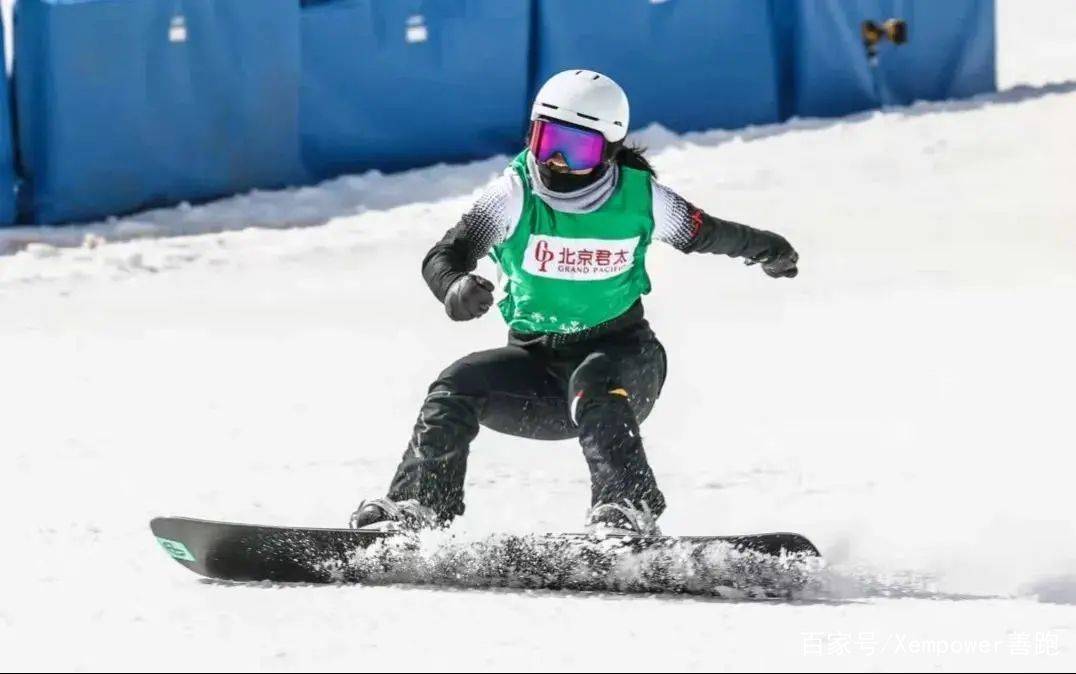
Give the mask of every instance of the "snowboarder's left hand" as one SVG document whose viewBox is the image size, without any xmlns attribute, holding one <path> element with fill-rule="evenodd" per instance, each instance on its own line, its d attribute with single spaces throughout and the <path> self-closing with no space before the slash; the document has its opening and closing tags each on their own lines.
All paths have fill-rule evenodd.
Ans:
<svg viewBox="0 0 1076 674">
<path fill-rule="evenodd" d="M 768 250 L 758 256 L 747 259 L 747 264 L 761 264 L 763 271 L 772 278 L 794 278 L 798 273 L 798 254 L 788 241 L 779 235 L 767 232 L 772 238 L 772 242 Z"/>
<path fill-rule="evenodd" d="M 763 271 L 772 278 L 793 278 L 797 276 L 798 272 L 797 264 L 798 260 L 798 253 L 789 246 L 789 250 L 785 253 L 780 254 L 768 261 L 762 263 Z"/>
</svg>

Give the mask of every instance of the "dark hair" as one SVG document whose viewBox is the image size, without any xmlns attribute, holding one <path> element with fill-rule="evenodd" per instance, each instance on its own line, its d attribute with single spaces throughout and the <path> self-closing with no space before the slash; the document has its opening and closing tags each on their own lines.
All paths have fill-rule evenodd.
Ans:
<svg viewBox="0 0 1076 674">
<path fill-rule="evenodd" d="M 616 150 L 613 159 L 618 165 L 644 171 L 650 174 L 651 176 L 656 177 L 656 171 L 645 156 L 646 151 L 645 147 L 622 144 Z"/>
</svg>

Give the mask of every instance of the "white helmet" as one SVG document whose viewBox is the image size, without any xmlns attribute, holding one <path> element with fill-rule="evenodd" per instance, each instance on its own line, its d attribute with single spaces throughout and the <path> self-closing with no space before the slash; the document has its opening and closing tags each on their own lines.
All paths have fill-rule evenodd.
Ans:
<svg viewBox="0 0 1076 674">
<path fill-rule="evenodd" d="M 532 107 L 531 122 L 540 116 L 564 121 L 601 132 L 609 143 L 614 143 L 623 140 L 627 132 L 629 121 L 629 103 L 625 92 L 615 81 L 595 71 L 576 69 L 562 72 L 550 78 L 537 93 Z"/>
</svg>

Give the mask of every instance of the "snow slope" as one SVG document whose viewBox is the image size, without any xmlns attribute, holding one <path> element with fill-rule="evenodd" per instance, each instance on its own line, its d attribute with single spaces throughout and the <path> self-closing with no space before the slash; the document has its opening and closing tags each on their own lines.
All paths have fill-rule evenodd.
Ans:
<svg viewBox="0 0 1076 674">
<path fill-rule="evenodd" d="M 494 669 L 498 668 L 910 670 L 1070 670 L 1076 663 L 1076 531 L 1073 519 L 1072 383 L 1076 377 L 1076 198 L 1076 60 L 1038 67 L 1076 34 L 1071 6 L 1055 5 L 1049 40 L 1001 4 L 1002 83 L 1038 80 L 995 96 L 853 117 L 676 137 L 655 128 L 644 132 L 663 180 L 712 213 L 784 232 L 802 252 L 801 277 L 778 282 L 728 259 L 654 249 L 648 313 L 672 361 L 665 395 L 643 428 L 656 472 L 671 504 L 662 524 L 670 534 L 792 529 L 810 535 L 831 561 L 822 590 L 790 603 L 738 603 L 689 598 L 403 587 L 238 587 L 199 582 L 159 552 L 145 525 L 157 513 L 295 524 L 341 525 L 359 498 L 383 492 L 428 381 L 456 356 L 504 340 L 498 317 L 461 325 L 446 320 L 417 273 L 422 254 L 504 163 L 504 157 L 461 167 L 342 178 L 319 187 L 248 195 L 201 207 L 172 209 L 90 227 L 0 232 L 0 359 L 0 507 L 6 526 L 0 580 L 0 669 Z M 462 532 L 577 530 L 587 500 L 585 466 L 574 443 L 530 443 L 484 431 L 474 445 Z M 715 348 L 741 357 L 714 365 L 701 358 Z"/>
</svg>

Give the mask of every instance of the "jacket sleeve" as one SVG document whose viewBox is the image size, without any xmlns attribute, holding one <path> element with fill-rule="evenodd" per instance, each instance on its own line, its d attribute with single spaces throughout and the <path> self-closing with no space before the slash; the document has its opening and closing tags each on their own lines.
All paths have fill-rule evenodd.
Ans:
<svg viewBox="0 0 1076 674">
<path fill-rule="evenodd" d="M 655 229 L 654 238 L 669 244 L 684 253 L 708 253 L 739 257 L 761 262 L 768 260 L 792 246 L 780 235 L 709 215 L 660 183 L 652 180 L 653 210 Z"/>
<path fill-rule="evenodd" d="M 461 277 L 475 270 L 480 259 L 489 253 L 493 247 L 507 239 L 517 224 L 522 210 L 522 186 L 516 174 L 506 172 L 490 185 L 455 225 L 427 253 L 422 264 L 422 274 L 431 291 L 439 301 L 443 302 L 452 284 Z"/>
</svg>

